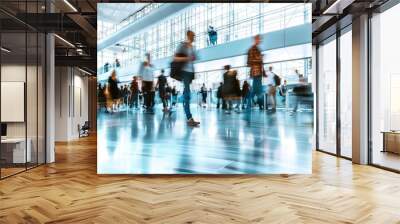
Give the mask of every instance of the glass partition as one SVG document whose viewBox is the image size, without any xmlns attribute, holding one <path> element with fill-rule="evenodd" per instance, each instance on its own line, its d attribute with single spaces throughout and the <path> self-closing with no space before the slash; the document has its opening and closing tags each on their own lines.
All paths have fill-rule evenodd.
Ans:
<svg viewBox="0 0 400 224">
<path fill-rule="evenodd" d="M 318 96 L 317 100 L 318 110 L 318 134 L 317 145 L 318 149 L 327 152 L 336 154 L 337 145 L 336 144 L 337 135 L 336 112 L 336 101 L 337 91 L 336 84 L 337 80 L 336 61 L 336 36 L 333 36 L 318 46 Z"/>
<path fill-rule="evenodd" d="M 38 151 L 37 153 L 38 145 L 38 140 L 37 136 L 38 128 L 37 122 L 38 124 L 38 90 L 37 86 L 38 82 L 38 49 L 37 47 L 38 37 L 37 33 L 31 32 L 27 32 L 27 38 L 28 60 L 26 65 L 27 69 L 26 82 L 26 103 L 27 125 L 27 143 L 28 141 L 27 149 L 30 153 L 30 159 L 27 164 L 27 168 L 33 167 L 37 165 Z"/>
<path fill-rule="evenodd" d="M 340 39 L 340 136 L 341 134 L 340 141 L 341 145 L 340 150 L 341 155 L 348 158 L 352 158 L 352 37 L 351 26 L 342 32 Z"/>
<path fill-rule="evenodd" d="M 9 176 L 25 170 L 27 162 L 31 162 L 31 154 L 30 141 L 27 142 L 26 104 L 27 76 L 27 69 L 26 62 L 27 58 L 26 37 L 26 32 L 19 33 L 1 33 L 1 40 L 2 53 L 1 62 L 1 104 L 0 108 L 1 112 L 2 136 L 1 145 L 2 167 L 2 177 Z"/>
<path fill-rule="evenodd" d="M 372 144 L 371 159 L 373 164 L 376 165 L 400 171 L 400 100 L 397 98 L 400 94 L 400 73 L 398 56 L 400 51 L 400 46 L 399 42 L 400 34 L 394 27 L 398 27 L 398 21 L 400 21 L 400 3 L 384 12 L 373 16 L 371 20 L 372 24 L 372 50 L 372 56 L 371 93 L 371 109 L 370 114 L 372 123 L 370 126 Z"/>
<path fill-rule="evenodd" d="M 45 69 L 44 69 L 46 53 L 45 52 L 45 35 L 39 31 L 32 27 L 7 15 L 0 13 L 0 20 L 7 20 L 8 24 L 0 21 L 0 49 L 1 53 L 0 62 L 0 109 L 1 133 L 0 156 L 0 178 L 4 178 L 37 166 L 37 165 L 45 163 Z M 14 8 L 22 17 L 25 12 L 32 13 L 39 13 L 44 10 L 41 7 L 44 1 L 26 2 L 7 1 L 0 3 L 0 7 L 5 6 Z"/>
</svg>

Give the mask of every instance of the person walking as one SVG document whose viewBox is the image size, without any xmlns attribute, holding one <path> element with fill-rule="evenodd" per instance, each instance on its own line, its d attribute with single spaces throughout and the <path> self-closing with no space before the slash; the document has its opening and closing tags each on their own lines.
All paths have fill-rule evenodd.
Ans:
<svg viewBox="0 0 400 224">
<path fill-rule="evenodd" d="M 242 109 L 247 109 L 247 108 L 250 103 L 249 104 L 250 98 L 250 86 L 246 80 L 245 80 L 243 84 L 241 94 L 242 92 Z"/>
<path fill-rule="evenodd" d="M 237 78 L 237 71 L 235 70 L 228 70 L 224 75 L 223 80 L 224 80 L 222 88 L 222 95 L 227 104 L 226 113 L 230 115 L 232 108 L 233 110 L 233 104 L 236 103 L 236 112 L 241 112 L 239 111 L 240 107 L 239 104 L 241 96 L 240 86 L 239 81 Z"/>
<path fill-rule="evenodd" d="M 202 97 L 202 101 L 203 107 L 206 107 L 207 101 L 207 89 L 204 83 L 203 84 L 200 91 Z"/>
<path fill-rule="evenodd" d="M 222 109 L 225 110 L 227 109 L 227 103 L 223 96 L 222 95 L 222 88 L 221 91 L 222 105 Z M 225 75 L 231 68 L 231 66 L 229 65 L 225 65 L 223 70 L 222 79 L 223 79 Z M 223 85 L 223 82 L 220 84 Z"/>
<path fill-rule="evenodd" d="M 175 107 L 177 100 L 178 94 L 175 86 L 173 86 L 172 90 L 171 88 L 172 102 L 172 107 Z"/>
<path fill-rule="evenodd" d="M 130 92 L 131 90 L 130 99 L 130 108 L 133 108 L 138 109 L 139 103 L 139 87 L 138 83 L 137 78 L 135 75 L 132 79 L 130 86 Z"/>
<path fill-rule="evenodd" d="M 107 61 L 104 65 L 104 71 L 106 74 L 109 70 L 110 65 Z"/>
<path fill-rule="evenodd" d="M 151 59 L 149 53 L 146 54 L 146 59 L 143 63 L 141 67 L 140 75 L 142 76 L 142 90 L 144 101 L 145 108 L 146 112 L 151 113 L 155 113 L 153 112 L 153 108 L 154 102 L 153 104 L 154 98 L 154 80 L 153 67 L 151 63 Z"/>
<path fill-rule="evenodd" d="M 222 103 L 221 101 L 223 100 L 222 97 L 222 88 L 223 84 L 224 83 L 220 82 L 220 85 L 217 89 L 216 98 L 217 96 L 217 109 L 219 109 L 219 108 Z"/>
<path fill-rule="evenodd" d="M 108 89 L 111 101 L 111 105 L 110 112 L 113 112 L 117 110 L 120 102 L 121 96 L 121 92 L 118 86 L 119 80 L 118 82 L 117 76 L 115 70 L 113 70 L 108 80 Z"/>
<path fill-rule="evenodd" d="M 277 89 L 277 90 L 279 94 L 282 98 L 282 101 L 286 101 L 286 96 L 288 89 L 287 84 L 287 80 L 284 80 L 282 85 L 280 85 Z"/>
<path fill-rule="evenodd" d="M 120 62 L 118 58 L 116 58 L 115 63 L 115 67 L 117 68 L 121 67 Z"/>
<path fill-rule="evenodd" d="M 172 90 L 168 83 L 167 82 L 166 89 L 166 94 L 167 106 L 170 108 L 172 108 L 172 101 L 171 103 L 172 93 L 171 95 L 172 91 Z"/>
<path fill-rule="evenodd" d="M 297 113 L 299 102 L 301 98 L 301 97 L 310 95 L 309 94 L 309 87 L 305 78 L 301 79 L 302 74 L 299 74 L 299 81 L 296 86 L 292 89 L 292 93 L 291 98 L 293 102 L 294 106 L 292 111 L 291 111 L 290 115 L 295 115 L 293 114 Z M 297 71 L 296 73 L 298 73 Z"/>
<path fill-rule="evenodd" d="M 183 83 L 184 88 L 183 93 L 183 102 L 184 110 L 187 120 L 187 124 L 190 126 L 197 126 L 201 123 L 194 120 L 190 110 L 190 106 L 191 94 L 190 85 L 194 78 L 194 63 L 192 63 L 196 60 L 195 51 L 193 45 L 195 38 L 195 32 L 188 30 L 186 33 L 186 39 L 178 48 L 177 52 L 174 57 L 174 61 L 179 62 L 185 62 L 181 71 L 181 75 Z"/>
<path fill-rule="evenodd" d="M 260 49 L 258 47 L 261 42 L 261 36 L 257 34 L 254 38 L 254 42 L 252 46 L 248 51 L 247 56 L 248 56 L 247 61 L 247 66 L 250 67 L 250 76 L 253 80 L 253 83 L 251 96 L 252 100 L 256 95 L 257 99 L 256 101 L 259 106 L 260 110 L 264 109 L 263 106 L 263 100 L 262 81 L 262 77 L 264 73 L 263 62 L 263 56 L 261 53 Z M 251 108 L 251 105 L 249 105 L 249 108 Z"/>
<path fill-rule="evenodd" d="M 276 86 L 279 86 L 280 84 L 280 79 L 278 75 L 273 72 L 273 68 L 271 65 L 266 73 L 267 77 L 267 85 L 268 89 L 267 96 L 268 101 L 266 110 L 267 108 L 268 110 L 268 104 L 272 105 L 271 106 L 271 112 L 275 112 L 276 110 Z"/>
<path fill-rule="evenodd" d="M 168 111 L 167 91 L 166 90 L 167 84 L 167 80 L 164 74 L 164 69 L 162 69 L 161 72 L 160 76 L 158 78 L 157 85 L 156 83 L 156 88 L 158 88 L 159 94 L 159 96 L 162 102 L 163 106 L 163 111 L 166 112 Z"/>
<path fill-rule="evenodd" d="M 123 101 L 123 105 L 127 107 L 128 107 L 128 98 L 130 94 L 130 89 L 129 91 L 128 85 L 124 85 L 122 91 Z"/>
<path fill-rule="evenodd" d="M 98 109 L 102 110 L 101 109 L 105 104 L 105 100 L 104 89 L 101 84 L 102 83 L 98 83 L 97 88 L 97 93 Z"/>
</svg>

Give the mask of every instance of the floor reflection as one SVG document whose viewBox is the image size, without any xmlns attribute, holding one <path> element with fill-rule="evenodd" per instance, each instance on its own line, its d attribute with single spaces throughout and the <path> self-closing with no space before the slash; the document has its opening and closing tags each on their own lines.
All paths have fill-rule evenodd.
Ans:
<svg viewBox="0 0 400 224">
<path fill-rule="evenodd" d="M 218 110 L 193 107 L 194 114 L 201 122 L 200 128 L 187 127 L 183 112 L 180 107 L 170 116 L 166 115 L 159 110 L 154 114 L 144 114 L 139 111 L 126 111 L 112 114 L 98 113 L 98 173 L 103 174 L 211 174 L 242 174 L 311 173 L 312 124 L 313 120 L 313 114 L 309 112 L 302 112 L 293 116 L 283 111 L 271 114 L 256 110 L 251 112 L 227 115 Z"/>
</svg>

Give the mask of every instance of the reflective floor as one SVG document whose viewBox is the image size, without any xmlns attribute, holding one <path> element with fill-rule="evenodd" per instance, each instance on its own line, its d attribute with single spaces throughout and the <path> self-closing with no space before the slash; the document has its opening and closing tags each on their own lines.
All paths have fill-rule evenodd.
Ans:
<svg viewBox="0 0 400 224">
<path fill-rule="evenodd" d="M 221 110 L 201 108 L 192 104 L 192 113 L 202 124 L 198 127 L 188 127 L 181 106 L 170 116 L 165 116 L 161 109 L 157 107 L 155 115 L 145 114 L 140 111 L 126 111 L 110 114 L 99 112 L 98 117 L 97 159 L 98 163 L 97 169 L 99 174 L 244 174 L 311 173 L 312 153 L 313 114 L 309 112 L 300 112 L 292 116 L 288 112 L 280 111 L 272 114 L 256 110 L 250 112 L 234 113 L 227 115 Z"/>
</svg>

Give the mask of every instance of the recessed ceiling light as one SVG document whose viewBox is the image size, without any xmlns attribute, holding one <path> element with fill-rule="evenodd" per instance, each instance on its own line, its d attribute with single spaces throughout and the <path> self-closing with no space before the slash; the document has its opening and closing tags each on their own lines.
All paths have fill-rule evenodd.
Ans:
<svg viewBox="0 0 400 224">
<path fill-rule="evenodd" d="M 79 70 L 84 73 L 88 75 L 93 75 L 87 71 L 84 70 L 78 67 Z"/>
<path fill-rule="evenodd" d="M 75 48 L 75 45 L 74 45 L 70 42 L 60 36 L 56 34 L 53 35 L 68 45 L 74 48 Z"/>
<path fill-rule="evenodd" d="M 326 8 L 322 14 L 342 14 L 344 9 L 353 3 L 356 0 L 335 0 L 327 9 Z"/>
<path fill-rule="evenodd" d="M 64 1 L 73 11 L 78 12 L 78 11 L 68 0 L 64 0 Z"/>
</svg>

